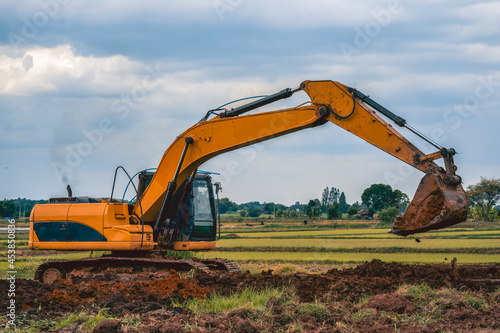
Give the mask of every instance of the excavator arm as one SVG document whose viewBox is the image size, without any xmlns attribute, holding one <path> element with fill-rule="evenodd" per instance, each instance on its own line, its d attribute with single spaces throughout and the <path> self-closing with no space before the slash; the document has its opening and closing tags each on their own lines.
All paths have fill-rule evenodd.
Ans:
<svg viewBox="0 0 500 333">
<path fill-rule="evenodd" d="M 286 89 L 278 93 L 241 107 L 224 112 L 209 120 L 205 119 L 188 129 L 177 138 L 166 151 L 151 182 L 134 208 L 134 214 L 150 224 L 154 224 L 154 234 L 156 239 L 166 219 L 169 206 L 177 189 L 177 184 L 183 183 L 189 176 L 194 174 L 199 166 L 208 160 L 220 154 L 308 128 L 319 126 L 329 122 L 339 126 L 386 152 L 425 173 L 414 197 L 404 216 L 398 217 L 391 231 L 402 236 L 446 227 L 465 220 L 467 213 L 467 197 L 461 185 L 461 178 L 455 174 L 456 168 L 453 161 L 454 150 L 436 146 L 440 149 L 432 154 L 426 155 L 404 137 L 380 116 L 372 108 L 385 115 L 401 126 L 407 126 L 405 121 L 379 105 L 367 96 L 338 82 L 328 81 L 304 81 L 297 90 Z M 311 99 L 310 105 L 269 112 L 240 116 L 246 112 L 279 99 L 288 97 L 299 90 L 305 91 Z M 446 170 L 433 161 L 443 157 Z"/>
</svg>

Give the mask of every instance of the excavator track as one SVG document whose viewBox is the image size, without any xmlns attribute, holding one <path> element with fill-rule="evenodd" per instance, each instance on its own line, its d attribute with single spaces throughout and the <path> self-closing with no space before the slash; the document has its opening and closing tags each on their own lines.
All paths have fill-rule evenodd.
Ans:
<svg viewBox="0 0 500 333">
<path fill-rule="evenodd" d="M 219 270 L 231 272 L 239 272 L 240 270 L 236 263 L 223 259 L 174 259 L 152 258 L 107 257 L 101 257 L 99 258 L 86 258 L 77 260 L 57 261 L 53 261 L 47 262 L 39 266 L 35 272 L 34 279 L 44 283 L 52 283 L 59 278 L 65 280 L 75 283 L 90 280 L 108 280 L 117 276 L 120 280 L 133 280 L 148 277 L 155 274 L 167 273 L 173 270 L 177 272 L 187 272 L 194 269 L 200 271 Z"/>
<path fill-rule="evenodd" d="M 215 270 L 233 272 L 241 272 L 241 270 L 239 266 L 236 262 L 225 259 L 215 258 L 211 259 L 201 259 L 200 262 L 207 266 L 210 270 Z"/>
</svg>

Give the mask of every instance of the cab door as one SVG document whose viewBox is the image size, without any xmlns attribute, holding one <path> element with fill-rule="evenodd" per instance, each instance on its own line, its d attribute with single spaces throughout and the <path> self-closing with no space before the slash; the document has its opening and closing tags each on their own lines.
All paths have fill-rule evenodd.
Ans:
<svg viewBox="0 0 500 333">
<path fill-rule="evenodd" d="M 193 240 L 214 240 L 216 235 L 216 219 L 214 199 L 212 184 L 209 177 L 201 176 L 203 177 L 196 178 L 193 184 L 192 197 L 192 208 L 193 228 L 193 232 L 192 234 Z"/>
</svg>

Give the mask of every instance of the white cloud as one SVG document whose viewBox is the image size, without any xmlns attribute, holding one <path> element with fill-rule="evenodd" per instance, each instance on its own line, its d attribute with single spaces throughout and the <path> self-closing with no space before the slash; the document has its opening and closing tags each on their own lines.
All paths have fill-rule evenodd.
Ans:
<svg viewBox="0 0 500 333">
<path fill-rule="evenodd" d="M 408 51 L 412 51 L 413 55 L 413 59 L 427 60 L 430 61 L 435 60 L 444 61 L 469 61 L 472 63 L 496 63 L 500 56 L 500 46 L 476 42 L 477 43 L 462 42 L 464 43 L 456 43 L 436 41 L 420 41 L 416 42 L 408 43 Z"/>
<path fill-rule="evenodd" d="M 469 39 L 484 37 L 498 37 L 498 32 L 500 28 L 500 22 L 498 18 L 500 15 L 500 6 L 497 0 L 488 2 L 477 3 L 457 8 L 453 11 L 457 18 L 459 18 L 466 22 L 462 24 L 446 24 L 445 27 L 451 35 L 454 35 L 459 38 L 471 38 Z"/>
<path fill-rule="evenodd" d="M 117 94 L 128 87 L 132 87 L 137 83 L 136 78 L 141 65 L 120 55 L 99 58 L 89 56 L 87 57 L 76 55 L 71 45 L 62 45 L 52 48 L 34 48 L 26 51 L 22 57 L 0 56 L 0 94 L 21 95 L 31 95 L 43 93 L 81 95 Z"/>
</svg>

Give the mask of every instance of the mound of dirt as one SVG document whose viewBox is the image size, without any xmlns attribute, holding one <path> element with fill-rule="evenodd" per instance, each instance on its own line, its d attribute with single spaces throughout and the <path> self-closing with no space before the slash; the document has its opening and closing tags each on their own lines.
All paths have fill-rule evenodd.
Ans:
<svg viewBox="0 0 500 333">
<path fill-rule="evenodd" d="M 242 238 L 242 237 L 236 234 L 232 233 L 228 234 L 226 234 L 225 237 L 228 238 L 236 239 L 238 238 Z"/>
<path fill-rule="evenodd" d="M 96 326 L 92 332 L 95 333 L 109 333 L 120 332 L 121 330 L 121 322 L 118 320 L 106 320 L 102 322 L 101 322 Z"/>
<path fill-rule="evenodd" d="M 403 295 L 395 294 L 380 294 L 374 296 L 366 303 L 361 308 L 372 308 L 377 310 L 382 311 L 401 314 L 406 313 L 411 313 L 417 309 L 415 305 L 405 297 Z"/>
<path fill-rule="evenodd" d="M 114 313 L 125 313 L 137 308 L 161 308 L 160 303 L 169 303 L 173 299 L 186 299 L 191 298 L 204 299 L 211 289 L 200 285 L 194 280 L 181 277 L 173 270 L 168 276 L 150 280 L 136 280 L 125 283 L 118 281 L 86 281 L 76 284 L 59 278 L 54 284 L 44 284 L 37 281 L 22 279 L 17 280 L 16 305 L 25 310 L 41 308 L 47 311 L 73 311 L 84 305 L 95 304 L 102 306 L 111 306 Z M 7 300 L 2 299 L 2 311 L 7 308 Z M 0 287 L 3 288 L 7 281 L 1 279 Z"/>
<path fill-rule="evenodd" d="M 278 287 L 284 285 L 289 285 L 294 287 L 302 302 L 309 302 L 319 298 L 331 300 L 344 300 L 355 301 L 364 296 L 387 293 L 394 291 L 403 283 L 410 284 L 426 283 L 433 288 L 452 287 L 493 292 L 500 284 L 496 279 L 500 279 L 500 264 L 492 265 L 478 265 L 457 267 L 450 265 L 412 265 L 396 263 L 387 263 L 376 259 L 353 268 L 339 269 L 333 269 L 322 275 L 301 273 L 289 275 L 255 274 L 239 273 L 229 274 L 217 272 L 197 272 L 195 277 L 199 285 L 208 287 L 219 294 L 228 294 L 246 287 L 261 289 L 267 287 Z"/>
</svg>

